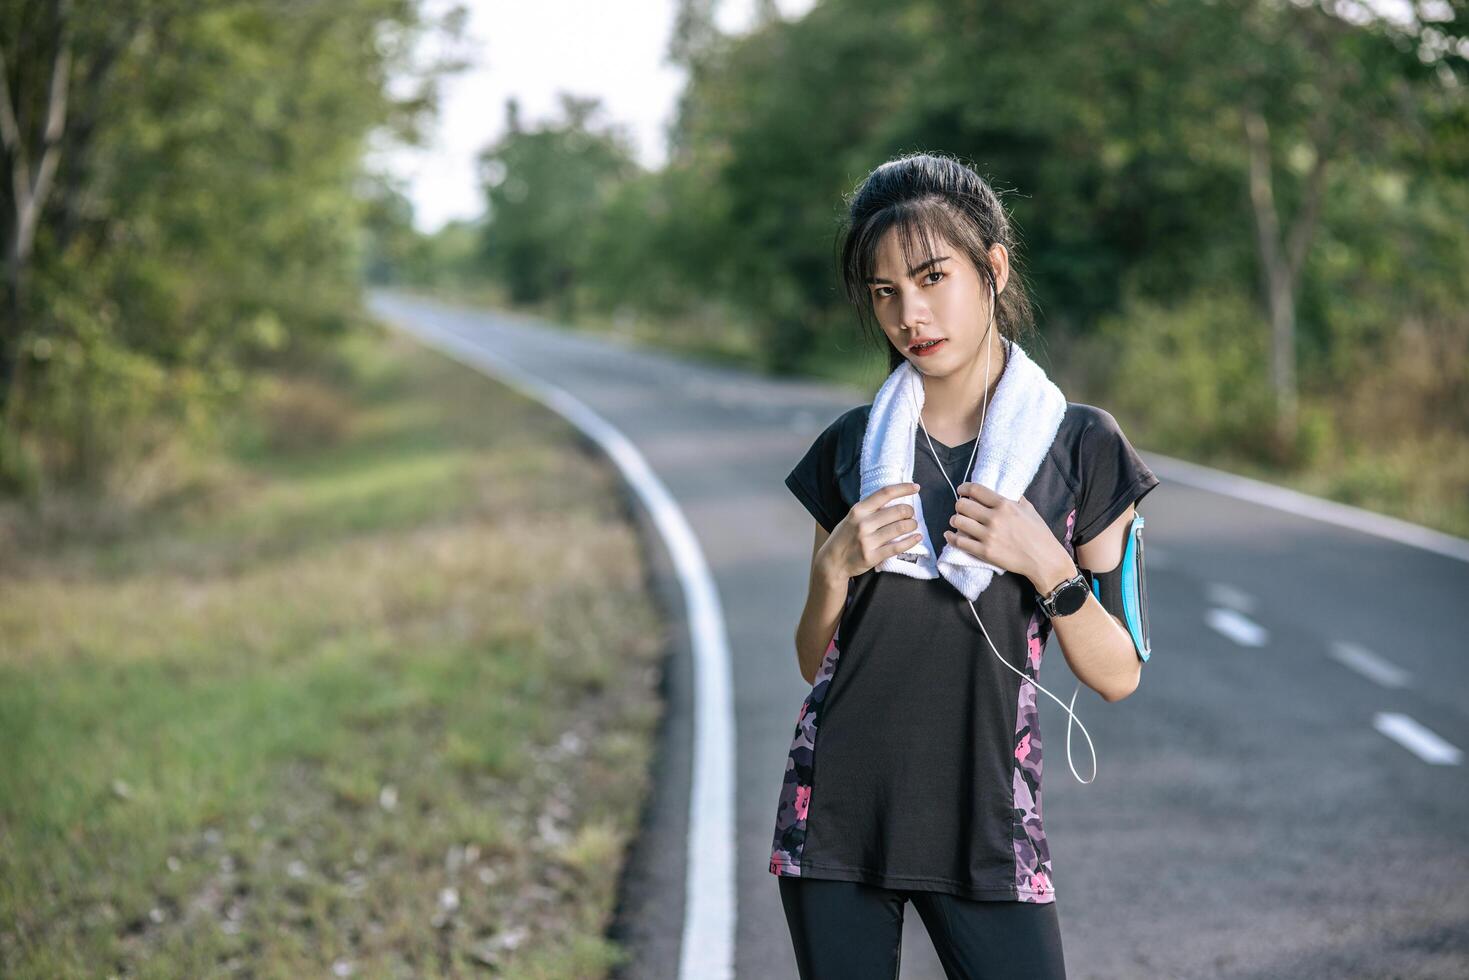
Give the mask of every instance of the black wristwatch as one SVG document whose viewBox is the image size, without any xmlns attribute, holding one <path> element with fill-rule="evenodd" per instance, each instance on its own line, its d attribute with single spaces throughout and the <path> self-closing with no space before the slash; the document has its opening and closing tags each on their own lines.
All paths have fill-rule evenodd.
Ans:
<svg viewBox="0 0 1469 980">
<path fill-rule="evenodd" d="M 1046 595 L 1036 594 L 1039 605 L 1050 618 L 1072 614 L 1084 606 L 1090 589 L 1086 576 L 1079 571 L 1058 585 Z"/>
</svg>

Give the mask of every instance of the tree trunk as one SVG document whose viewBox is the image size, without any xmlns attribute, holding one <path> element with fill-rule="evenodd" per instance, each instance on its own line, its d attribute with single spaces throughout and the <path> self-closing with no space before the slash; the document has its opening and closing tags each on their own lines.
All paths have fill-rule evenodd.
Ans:
<svg viewBox="0 0 1469 980">
<path fill-rule="evenodd" d="M 14 263 L 7 261 L 7 275 L 5 303 L 3 311 L 3 324 L 0 328 L 0 444 L 5 444 L 9 435 L 14 432 L 20 406 L 21 354 L 20 346 L 23 333 L 24 287 L 22 272 Z"/>
<path fill-rule="evenodd" d="M 1287 456 L 1295 443 L 1298 430 L 1298 406 L 1296 372 L 1295 341 L 1296 326 L 1294 285 L 1287 269 L 1277 266 L 1270 272 L 1268 289 L 1272 344 L 1272 382 L 1276 406 L 1275 431 L 1278 451 Z"/>
<path fill-rule="evenodd" d="M 1246 108 L 1243 115 L 1249 163 L 1249 192 L 1257 240 L 1257 249 L 1271 332 L 1271 382 L 1276 405 L 1275 432 L 1279 457 L 1287 460 L 1292 454 L 1298 438 L 1298 391 L 1295 344 L 1296 325 L 1295 298 L 1323 196 L 1328 156 L 1337 141 L 1323 133 L 1315 133 L 1315 159 L 1303 189 L 1301 206 L 1286 241 L 1282 242 L 1280 221 L 1274 196 L 1269 126 L 1256 108 Z"/>
<path fill-rule="evenodd" d="M 50 7 L 53 53 L 47 85 L 45 108 L 37 146 L 30 146 L 32 135 L 23 128 L 25 116 L 21 110 L 25 80 L 18 77 L 14 93 L 9 86 L 9 67 L 0 48 L 0 139 L 8 169 L 4 174 L 11 190 L 10 226 L 4 229 L 7 300 L 0 327 L 0 438 L 10 433 L 17 417 L 28 272 L 37 227 L 56 175 L 65 130 L 72 57 L 70 25 L 71 0 L 53 0 Z"/>
</svg>

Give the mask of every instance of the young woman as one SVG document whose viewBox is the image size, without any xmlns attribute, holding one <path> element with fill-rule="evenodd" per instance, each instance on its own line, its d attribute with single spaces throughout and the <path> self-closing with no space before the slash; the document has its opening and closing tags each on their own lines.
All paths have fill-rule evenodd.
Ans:
<svg viewBox="0 0 1469 980">
<path fill-rule="evenodd" d="M 868 176 L 851 198 L 841 265 L 846 290 L 864 325 L 880 327 L 894 372 L 908 362 L 921 374 L 922 394 L 911 483 L 893 483 L 859 498 L 863 438 L 871 404 L 848 410 L 822 432 L 785 482 L 816 519 L 809 593 L 795 637 L 800 672 L 813 686 L 800 711 L 779 803 L 772 858 L 802 980 L 897 977 L 904 906 L 912 899 L 951 978 L 1063 978 L 1065 974 L 1050 856 L 1041 821 L 1041 738 L 1034 681 L 1052 626 L 1076 678 L 1113 703 L 1136 689 L 1146 648 L 1092 591 L 1090 575 L 1118 568 L 1131 535 L 1136 503 L 1159 483 L 1105 410 L 1067 400 L 1057 433 L 1025 493 L 1015 501 L 970 478 L 986 412 L 1032 314 L 1015 263 L 1010 221 L 992 186 L 967 166 L 944 156 L 920 154 L 889 161 Z M 893 502 L 916 493 L 935 554 L 949 543 L 1001 569 L 973 604 L 947 580 L 878 572 L 876 567 L 921 539 L 913 506 Z"/>
</svg>

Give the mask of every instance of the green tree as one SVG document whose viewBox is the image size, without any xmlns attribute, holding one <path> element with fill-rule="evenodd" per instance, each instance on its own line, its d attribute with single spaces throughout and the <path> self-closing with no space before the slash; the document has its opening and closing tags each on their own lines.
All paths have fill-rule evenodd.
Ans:
<svg viewBox="0 0 1469 980">
<path fill-rule="evenodd" d="M 148 451 L 144 433 L 206 427 L 213 406 L 237 392 L 253 367 L 329 341 L 354 314 L 360 278 L 358 183 L 368 136 L 381 131 L 411 141 L 436 102 L 435 79 L 456 66 L 452 59 L 416 63 L 417 39 L 432 29 L 456 37 L 463 11 L 430 21 L 414 0 L 368 0 L 344 6 L 270 0 L 125 0 L 117 4 L 73 6 L 68 0 L 0 0 L 7 177 L 0 213 L 6 233 L 8 302 L 0 329 L 1 469 L 95 482 L 116 461 Z M 420 83 L 405 96 L 390 93 L 387 79 L 395 74 Z"/>
<path fill-rule="evenodd" d="M 1359 341 L 1335 336 L 1358 313 L 1325 288 L 1348 255 L 1379 255 L 1353 289 L 1356 306 L 1370 287 L 1372 315 L 1384 323 L 1403 312 L 1404 279 L 1418 296 L 1436 296 L 1436 317 L 1463 309 L 1462 279 L 1442 271 L 1465 248 L 1463 232 L 1434 234 L 1436 260 L 1412 262 L 1381 253 L 1371 231 L 1334 203 L 1358 198 L 1360 186 L 1402 188 L 1398 203 L 1383 200 L 1391 228 L 1429 216 L 1418 195 L 1446 202 L 1460 199 L 1466 158 L 1464 29 L 1461 5 L 1416 5 L 1416 18 L 1392 23 L 1355 4 L 1283 0 L 1131 0 L 1082 6 L 920 1 L 895 9 L 869 0 L 826 0 L 801 19 L 707 46 L 678 123 L 680 153 L 666 174 L 667 196 L 692 183 L 710 201 L 686 254 L 725 256 L 692 282 L 736 297 L 766 334 L 763 351 L 811 348 L 839 306 L 830 290 L 832 205 L 873 163 L 907 149 L 937 149 L 958 154 L 1009 190 L 1031 276 L 1052 336 L 1081 336 L 1131 301 L 1147 302 L 1150 316 L 1222 281 L 1257 282 L 1275 412 L 1272 442 L 1282 459 L 1295 451 L 1298 350 L 1308 348 L 1318 369 L 1335 361 L 1331 350 Z M 1310 260 L 1328 214 L 1334 259 L 1329 268 Z"/>
<path fill-rule="evenodd" d="M 588 250 L 586 231 L 619 185 L 638 173 L 627 133 L 620 127 L 599 125 L 597 118 L 601 110 L 599 100 L 561 95 L 561 118 L 534 129 L 522 129 L 514 100 L 507 105 L 507 131 L 482 153 L 480 162 L 487 205 L 482 251 L 488 271 L 506 284 L 512 301 L 530 304 L 552 299 L 562 311 L 570 309 L 580 272 L 599 259 Z"/>
</svg>

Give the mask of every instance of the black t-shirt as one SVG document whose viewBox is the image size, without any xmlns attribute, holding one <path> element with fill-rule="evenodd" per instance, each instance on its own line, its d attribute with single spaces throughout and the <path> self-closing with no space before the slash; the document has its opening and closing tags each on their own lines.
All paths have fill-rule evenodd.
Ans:
<svg viewBox="0 0 1469 980">
<path fill-rule="evenodd" d="M 891 888 L 939 891 L 980 900 L 1054 901 L 1055 889 L 1041 811 L 1041 741 L 1036 688 L 996 660 L 963 595 L 943 577 L 929 580 L 870 570 L 850 580 L 846 604 L 813 686 L 800 709 L 779 800 L 770 870 L 773 874 L 863 882 Z M 1070 401 L 1052 446 L 1025 494 L 1071 555 L 1160 483 L 1105 410 Z M 861 446 L 870 404 L 846 411 L 821 433 L 784 482 L 823 527 L 832 531 L 859 499 Z M 1027 577 L 1009 571 L 996 575 L 974 604 L 996 649 L 1014 669 L 1035 679 L 1051 629 Z M 956 502 L 921 429 L 917 430 L 914 472 L 934 549 L 942 550 Z M 966 481 L 972 442 L 948 448 L 934 439 L 954 487 Z"/>
</svg>

